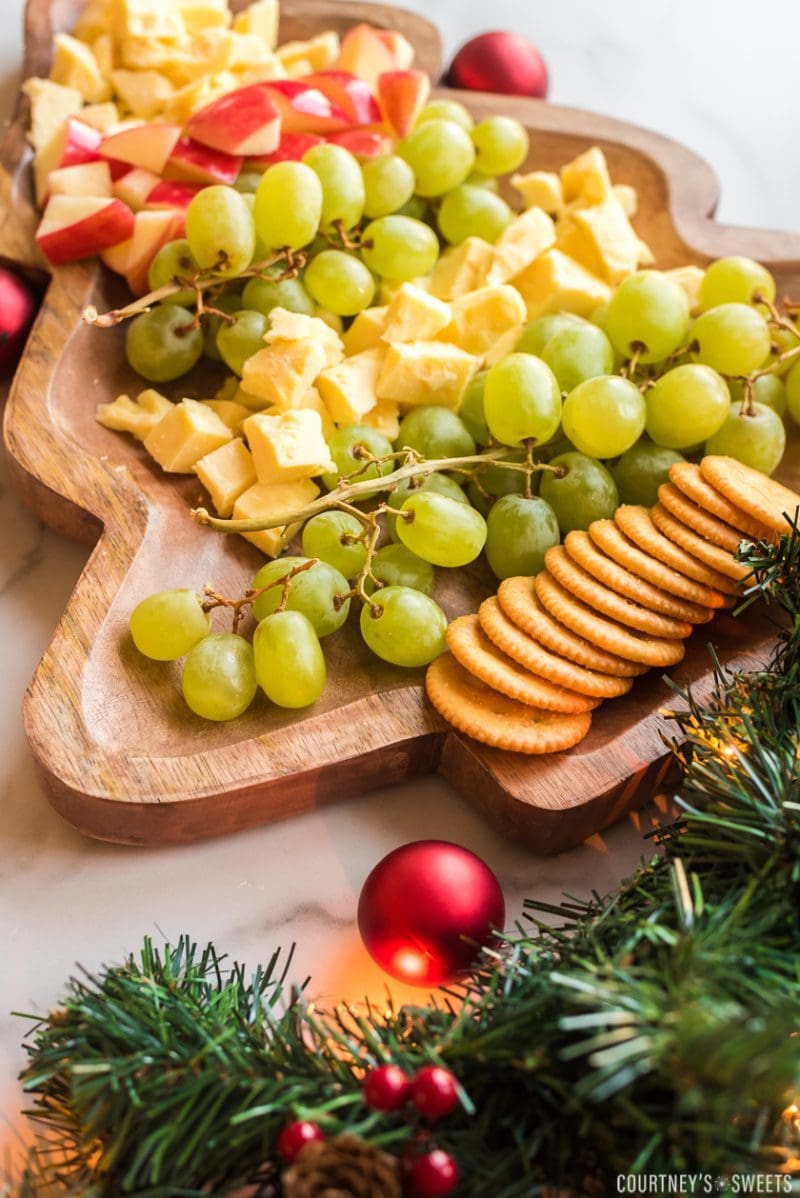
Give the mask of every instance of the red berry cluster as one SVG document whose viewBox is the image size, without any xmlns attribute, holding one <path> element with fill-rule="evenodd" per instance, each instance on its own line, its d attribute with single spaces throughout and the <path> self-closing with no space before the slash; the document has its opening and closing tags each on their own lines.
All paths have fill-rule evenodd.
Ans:
<svg viewBox="0 0 800 1198">
<path fill-rule="evenodd" d="M 397 1112 L 410 1103 L 426 1121 L 432 1123 L 452 1113 L 458 1105 L 458 1092 L 456 1080 L 452 1073 L 443 1067 L 431 1065 L 423 1067 L 411 1078 L 397 1065 L 388 1064 L 372 1069 L 366 1076 L 363 1087 L 364 1100 L 372 1109 L 385 1112 Z M 450 1194 L 458 1182 L 458 1168 L 452 1156 L 439 1148 L 427 1149 L 414 1156 L 409 1165 L 409 1180 L 411 1192 L 419 1198 L 436 1198 Z"/>
</svg>

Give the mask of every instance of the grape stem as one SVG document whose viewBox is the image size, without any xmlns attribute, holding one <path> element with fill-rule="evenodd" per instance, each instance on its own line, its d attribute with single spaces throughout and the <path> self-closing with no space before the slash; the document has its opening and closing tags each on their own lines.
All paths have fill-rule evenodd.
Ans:
<svg viewBox="0 0 800 1198">
<path fill-rule="evenodd" d="M 262 595 L 280 585 L 282 589 L 281 599 L 274 611 L 281 612 L 286 609 L 292 580 L 301 573 L 310 569 L 320 560 L 312 557 L 290 568 L 286 573 L 266 586 L 256 589 L 250 588 L 239 599 L 232 599 L 219 594 L 208 584 L 204 589 L 207 598 L 202 605 L 204 611 L 209 612 L 220 607 L 229 608 L 232 612 L 232 630 L 235 635 L 244 616 L 244 609 L 251 606 Z"/>
</svg>

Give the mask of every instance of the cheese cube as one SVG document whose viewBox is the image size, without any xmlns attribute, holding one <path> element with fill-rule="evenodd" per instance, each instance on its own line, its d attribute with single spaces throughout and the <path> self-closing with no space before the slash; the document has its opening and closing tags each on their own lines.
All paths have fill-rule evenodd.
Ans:
<svg viewBox="0 0 800 1198">
<path fill-rule="evenodd" d="M 517 217 L 501 234 L 494 246 L 492 261 L 486 280 L 489 284 L 501 284 L 511 280 L 530 265 L 539 255 L 554 245 L 556 238 L 554 222 L 541 208 L 533 207 Z"/>
<path fill-rule="evenodd" d="M 411 283 L 406 282 L 401 285 L 388 306 L 385 326 L 382 336 L 385 342 L 405 342 L 417 340 L 431 340 L 450 323 L 451 313 L 447 304 Z"/>
<path fill-rule="evenodd" d="M 325 366 L 334 366 L 343 359 L 344 351 L 341 340 L 336 330 L 331 328 L 326 322 L 318 318 L 280 308 L 273 308 L 269 315 L 270 326 L 264 340 L 269 344 L 286 341 L 312 340 L 325 352 Z"/>
<path fill-rule="evenodd" d="M 103 103 L 85 106 L 80 112 L 80 118 L 83 122 L 92 126 L 104 134 L 108 133 L 110 129 L 118 123 L 120 118 L 117 106 L 114 102 L 109 101 Z"/>
<path fill-rule="evenodd" d="M 51 79 L 65 87 L 74 88 L 79 91 L 85 100 L 91 103 L 104 101 L 110 98 L 111 90 L 110 83 L 102 73 L 91 48 L 71 35 L 61 33 L 55 35 L 55 52 L 51 75 Z"/>
<path fill-rule="evenodd" d="M 681 267 L 665 271 L 666 275 L 674 279 L 684 290 L 689 301 L 691 315 L 693 315 L 700 311 L 700 289 L 705 273 L 703 269 L 695 265 L 687 265 Z"/>
<path fill-rule="evenodd" d="M 413 343 L 397 343 L 388 348 L 378 380 L 376 391 L 378 399 L 394 400 L 406 406 L 437 405 L 457 409 L 469 382 L 479 366 L 478 359 L 455 346 L 443 343 L 418 341 Z"/>
<path fill-rule="evenodd" d="M 53 138 L 61 135 L 66 121 L 69 117 L 79 113 L 83 104 L 83 96 L 77 88 L 63 85 L 46 79 L 31 77 L 22 84 L 22 90 L 29 99 L 31 107 L 29 140 L 38 152 L 52 142 Z"/>
<path fill-rule="evenodd" d="M 173 473 L 190 473 L 198 460 L 231 440 L 233 434 L 215 412 L 202 403 L 189 399 L 185 399 L 171 409 L 147 436 L 144 443 L 147 450 L 165 471 Z"/>
<path fill-rule="evenodd" d="M 200 401 L 216 413 L 222 421 L 234 434 L 241 434 L 244 421 L 251 415 L 250 409 L 244 405 L 233 400 L 217 398 Z"/>
<path fill-rule="evenodd" d="M 377 402 L 376 387 L 386 353 L 385 347 L 362 351 L 323 371 L 317 379 L 317 388 L 334 421 L 341 424 L 360 423 L 367 413 L 374 408 Z"/>
<path fill-rule="evenodd" d="M 132 38 L 145 39 L 180 39 L 185 36 L 186 29 L 178 9 L 164 0 L 116 0 L 114 32 L 119 40 Z"/>
<path fill-rule="evenodd" d="M 583 200 L 590 204 L 598 204 L 603 202 L 611 192 L 612 186 L 604 153 L 599 147 L 594 146 L 562 167 L 560 172 L 564 198 L 567 203 L 577 199 Z"/>
<path fill-rule="evenodd" d="M 114 47 L 113 38 L 106 32 L 94 40 L 91 44 L 92 53 L 99 69 L 101 76 L 104 80 L 109 80 L 115 64 Z"/>
<path fill-rule="evenodd" d="M 250 412 L 256 412 L 265 410 L 268 405 L 262 397 L 252 395 L 245 391 L 239 384 L 233 393 L 233 402 L 244 407 Z"/>
<path fill-rule="evenodd" d="M 195 472 L 210 496 L 216 512 L 223 517 L 230 517 L 236 500 L 249 488 L 258 482 L 252 457 L 242 438 L 237 437 L 203 457 L 195 465 Z"/>
<path fill-rule="evenodd" d="M 386 323 L 386 317 L 390 307 L 386 305 L 364 309 L 358 313 L 348 329 L 341 335 L 346 355 L 354 355 L 368 349 L 378 348 L 383 345 L 382 336 Z"/>
<path fill-rule="evenodd" d="M 612 284 L 616 284 L 636 270 L 640 261 L 641 243 L 615 195 L 611 192 L 603 202 L 574 211 L 559 229 L 558 247 L 580 262 L 590 271 Z"/>
<path fill-rule="evenodd" d="M 276 55 L 290 78 L 298 78 L 302 74 L 307 74 L 328 69 L 336 62 L 340 52 L 339 36 L 331 30 L 317 35 L 306 41 L 290 41 L 277 48 Z"/>
<path fill-rule="evenodd" d="M 166 76 L 156 70 L 133 71 L 121 68 L 112 71 L 112 79 L 115 91 L 125 106 L 134 116 L 150 120 L 162 113 L 175 94 L 175 87 Z"/>
<path fill-rule="evenodd" d="M 317 341 L 311 340 L 298 341 L 283 340 L 274 342 L 264 349 L 251 356 L 244 364 L 242 379 L 242 388 L 251 395 L 260 397 L 264 402 L 262 406 L 274 404 L 283 409 L 299 406 L 304 396 L 327 364 L 327 357 L 324 349 Z"/>
<path fill-rule="evenodd" d="M 380 432 L 391 441 L 395 441 L 399 433 L 400 422 L 399 411 L 399 405 L 397 401 L 383 399 L 378 401 L 375 406 L 362 419 L 361 423 Z"/>
<path fill-rule="evenodd" d="M 245 421 L 244 432 L 252 453 L 258 481 L 262 483 L 290 482 L 315 476 L 336 469 L 322 433 L 322 421 L 319 413 L 309 408 L 302 408 L 273 415 L 264 413 L 252 415 Z"/>
<path fill-rule="evenodd" d="M 277 45 L 279 17 L 279 9 L 278 0 L 255 0 L 243 11 L 235 16 L 233 27 L 236 32 L 258 36 L 266 45 L 271 50 Z"/>
<path fill-rule="evenodd" d="M 633 186 L 626 184 L 615 184 L 612 188 L 613 193 L 619 202 L 623 210 L 628 218 L 633 218 L 636 214 L 638 207 L 638 195 L 636 190 Z"/>
<path fill-rule="evenodd" d="M 177 0 L 181 19 L 187 34 L 193 36 L 209 28 L 227 29 L 231 19 L 226 0 Z"/>
<path fill-rule="evenodd" d="M 512 331 L 518 336 L 526 317 L 526 307 L 518 291 L 513 286 L 505 285 L 483 288 L 460 297 L 451 303 L 452 318 L 450 324 L 439 334 L 439 339 L 456 344 L 468 353 L 482 357 L 490 350 L 498 338 Z"/>
<path fill-rule="evenodd" d="M 430 277 L 429 293 L 442 300 L 451 300 L 484 284 L 494 259 L 494 248 L 489 242 L 477 237 L 468 237 L 460 245 L 445 251 L 439 259 Z"/>
<path fill-rule="evenodd" d="M 522 198 L 524 209 L 538 207 L 554 218 L 558 218 L 564 212 L 564 198 L 560 176 L 554 172 L 532 171 L 525 174 L 513 174 L 510 181 Z"/>
<path fill-rule="evenodd" d="M 239 378 L 233 375 L 229 375 L 220 386 L 213 396 L 214 400 L 226 400 L 238 402 L 237 392 L 240 387 L 240 383 Z"/>
<path fill-rule="evenodd" d="M 327 441 L 335 430 L 334 422 L 330 412 L 316 387 L 312 386 L 298 405 L 298 410 L 310 409 L 320 416 L 323 438 Z M 269 414 L 278 414 L 279 408 L 269 412 Z"/>
<path fill-rule="evenodd" d="M 245 86 L 250 84 L 286 78 L 286 72 L 276 57 L 272 55 L 255 65 L 240 66 L 236 68 L 236 75 L 238 79 L 238 86 Z"/>
<path fill-rule="evenodd" d="M 580 264 L 558 249 L 551 249 L 541 255 L 520 275 L 515 280 L 515 286 L 525 302 L 529 320 L 544 314 L 563 311 L 587 317 L 601 304 L 610 301 L 612 289 L 603 281 L 594 276 Z"/>
<path fill-rule="evenodd" d="M 109 31 L 112 27 L 113 22 L 112 11 L 114 0 L 89 0 L 84 6 L 73 29 L 73 36 L 85 42 L 93 42 L 96 38 Z"/>
<path fill-rule="evenodd" d="M 249 488 L 236 500 L 233 510 L 233 519 L 258 519 L 267 520 L 296 512 L 311 503 L 319 493 L 318 487 L 307 478 L 295 482 L 272 484 L 257 483 Z M 300 528 L 302 522 L 296 522 L 286 526 L 278 527 L 242 535 L 269 556 L 277 556 Z"/>
<path fill-rule="evenodd" d="M 164 396 L 151 388 L 141 392 L 134 400 L 124 393 L 111 402 L 98 405 L 96 413 L 96 420 L 105 427 L 117 431 L 131 433 L 138 441 L 143 441 L 162 419 L 172 410 L 174 405 Z"/>
</svg>

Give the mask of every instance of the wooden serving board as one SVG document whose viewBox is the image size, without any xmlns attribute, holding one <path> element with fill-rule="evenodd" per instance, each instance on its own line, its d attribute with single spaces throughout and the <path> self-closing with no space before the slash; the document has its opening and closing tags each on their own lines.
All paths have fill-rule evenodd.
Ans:
<svg viewBox="0 0 800 1198">
<path fill-rule="evenodd" d="M 628 697 L 602 705 L 588 737 L 570 752 L 534 759 L 492 750 L 455 734 L 432 711 L 424 698 L 422 672 L 396 670 L 373 657 L 361 642 L 355 617 L 325 644 L 330 684 L 314 708 L 298 714 L 276 709 L 261 695 L 244 717 L 228 725 L 211 725 L 190 715 L 180 696 L 177 667 L 148 662 L 134 650 L 127 631 L 128 614 L 142 597 L 162 587 L 216 584 L 232 595 L 245 586 L 264 558 L 244 541 L 199 529 L 189 517 L 189 506 L 202 498 L 197 480 L 164 476 L 137 445 L 95 423 L 95 405 L 137 385 L 122 351 L 122 333 L 88 329 L 79 318 L 86 303 L 109 307 L 123 297 L 119 287 L 97 263 L 82 263 L 55 271 L 6 407 L 4 432 L 12 473 L 22 498 L 48 525 L 95 547 L 26 694 L 25 727 L 45 793 L 66 819 L 90 837 L 157 846 L 232 832 L 437 770 L 502 831 L 541 853 L 557 852 L 598 831 L 652 795 L 670 767 L 662 736 L 670 727 L 657 712 L 672 694 L 655 672 L 637 681 Z M 460 92 L 477 118 L 502 111 L 516 116 L 531 129 L 532 163 L 553 170 L 592 143 L 604 147 L 615 181 L 633 183 L 641 197 L 636 226 L 665 267 L 741 252 L 765 262 L 777 276 L 780 294 L 800 295 L 800 236 L 721 227 L 712 222 L 718 188 L 710 168 L 687 149 L 650 132 L 600 116 L 532 101 Z M 320 0 L 283 0 L 282 37 L 301 37 L 330 26 L 341 30 L 360 20 L 402 29 L 418 48 L 418 62 L 436 77 L 440 66 L 439 35 L 424 19 L 394 8 Z M 0 257 L 37 268 L 21 110 L 5 141 L 0 212 Z M 674 679 L 681 685 L 708 683 L 710 636 L 724 663 L 744 668 L 766 659 L 774 631 L 762 614 L 738 623 L 728 616 L 697 632 Z M 80 0 L 28 0 L 26 74 L 48 72 L 52 34 L 73 23 Z M 451 616 L 475 608 L 496 585 L 484 567 L 440 573 L 437 597 Z M 183 392 L 209 395 L 213 386 L 206 367 Z M 787 456 L 784 478 L 800 481 L 800 453 L 796 445 Z"/>
</svg>

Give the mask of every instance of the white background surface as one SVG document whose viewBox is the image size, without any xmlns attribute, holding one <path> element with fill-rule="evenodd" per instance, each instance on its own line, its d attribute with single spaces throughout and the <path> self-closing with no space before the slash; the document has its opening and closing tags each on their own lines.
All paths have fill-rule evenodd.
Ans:
<svg viewBox="0 0 800 1198">
<path fill-rule="evenodd" d="M 144 934 L 173 937 L 185 931 L 253 964 L 279 944 L 298 943 L 294 977 L 313 974 L 312 993 L 339 999 L 381 994 L 384 981 L 361 951 L 353 922 L 359 887 L 379 857 L 400 843 L 428 836 L 454 839 L 480 852 L 496 870 L 505 888 L 509 921 L 519 917 L 523 895 L 554 898 L 562 891 L 608 890 L 646 849 L 632 822 L 625 822 L 592 846 L 544 862 L 498 839 L 438 778 L 384 791 L 315 814 L 217 842 L 162 851 L 143 851 L 91 843 L 72 831 L 47 805 L 34 779 L 19 716 L 23 691 L 86 559 L 86 551 L 42 529 L 9 491 L 4 463 L 0 462 L 0 660 L 3 672 L 3 718 L 0 724 L 0 1164 L 19 1133 L 19 1095 L 13 1078 L 24 1060 L 19 1045 L 24 1026 L 9 1010 L 47 1011 L 76 960 L 91 968 L 139 946 Z M 418 2 L 409 4 L 440 22 L 449 53 L 472 33 L 491 27 L 517 29 L 535 38 L 551 65 L 553 100 L 637 121 L 685 142 L 709 159 L 722 180 L 721 218 L 731 223 L 797 228 L 800 185 L 796 60 L 800 37 L 800 7 L 785 0 L 766 5 L 727 0 L 606 0 L 562 0 L 557 4 L 516 0 Z M 22 0 L 0 0 L 0 114 L 9 113 L 17 86 Z"/>
</svg>

